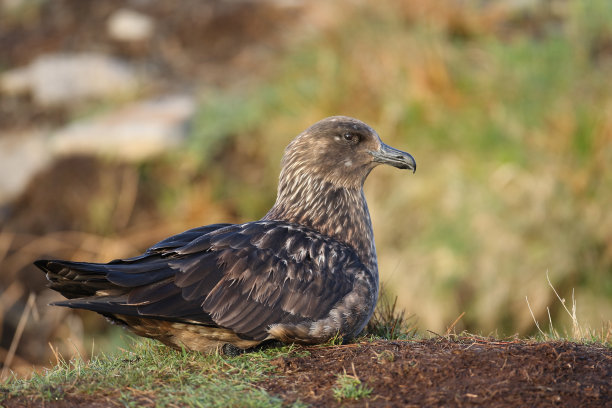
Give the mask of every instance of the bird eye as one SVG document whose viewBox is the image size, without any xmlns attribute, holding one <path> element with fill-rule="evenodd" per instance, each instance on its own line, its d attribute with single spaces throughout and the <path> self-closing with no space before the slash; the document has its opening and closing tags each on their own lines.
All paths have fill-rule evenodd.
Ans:
<svg viewBox="0 0 612 408">
<path fill-rule="evenodd" d="M 345 133 L 343 136 L 344 140 L 349 141 L 347 142 L 355 143 L 359 142 L 359 138 L 357 135 L 350 133 Z"/>
</svg>

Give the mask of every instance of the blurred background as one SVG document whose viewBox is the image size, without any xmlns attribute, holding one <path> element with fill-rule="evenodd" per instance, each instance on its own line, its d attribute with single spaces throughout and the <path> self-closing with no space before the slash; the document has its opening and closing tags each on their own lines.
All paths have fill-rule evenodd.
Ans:
<svg viewBox="0 0 612 408">
<path fill-rule="evenodd" d="M 454 329 L 499 336 L 536 334 L 525 296 L 544 331 L 550 318 L 558 331 L 571 326 L 545 275 L 570 307 L 573 294 L 581 326 L 605 331 L 612 316 L 612 4 L 609 0 L 381 0 L 377 1 L 221 0 L 167 2 L 159 0 L 0 0 L 0 360 L 21 375 L 56 362 L 51 348 L 67 357 L 117 350 L 127 342 L 129 335 L 95 315 L 46 306 L 61 296 L 45 288 L 46 278 L 31 263 L 43 257 L 102 262 L 136 255 L 160 239 L 192 227 L 218 222 L 243 222 L 261 218 L 275 199 L 280 160 L 285 145 L 310 124 L 337 113 L 356 117 L 372 125 L 386 143 L 414 154 L 419 168 L 414 176 L 389 167 L 375 170 L 364 187 L 373 219 L 382 281 L 388 295 L 414 319 L 420 333 L 443 332 L 465 311 Z"/>
</svg>

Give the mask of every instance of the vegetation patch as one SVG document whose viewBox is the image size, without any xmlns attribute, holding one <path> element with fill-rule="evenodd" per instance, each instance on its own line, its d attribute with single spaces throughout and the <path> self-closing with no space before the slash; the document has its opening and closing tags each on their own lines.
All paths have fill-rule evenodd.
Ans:
<svg viewBox="0 0 612 408">
<path fill-rule="evenodd" d="M 54 368 L 43 373 L 36 373 L 29 379 L 10 378 L 4 385 L 3 393 L 0 397 L 2 404 L 10 406 L 22 404 L 58 404 L 92 400 L 101 404 L 130 406 L 134 404 L 148 406 L 200 406 L 215 407 L 239 406 L 257 407 L 280 406 L 282 400 L 252 384 L 272 374 L 273 368 L 267 361 L 280 356 L 304 355 L 303 351 L 297 352 L 295 347 L 290 346 L 231 358 L 216 354 L 208 355 L 173 350 L 153 340 L 137 339 L 129 350 L 123 350 L 121 354 L 111 357 L 102 355 L 87 362 L 80 358 L 65 362 L 59 355 L 57 364 Z"/>
<path fill-rule="evenodd" d="M 338 376 L 335 387 L 333 389 L 333 394 L 336 400 L 341 401 L 347 399 L 359 400 L 360 399 L 368 396 L 372 393 L 372 389 L 363 384 L 359 378 L 355 375 L 353 376 L 345 373 L 345 374 Z"/>
</svg>

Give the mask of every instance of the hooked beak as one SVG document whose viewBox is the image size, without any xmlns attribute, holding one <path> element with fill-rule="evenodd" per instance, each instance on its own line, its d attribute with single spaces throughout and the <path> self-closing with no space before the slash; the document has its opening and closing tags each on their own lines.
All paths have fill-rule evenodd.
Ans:
<svg viewBox="0 0 612 408">
<path fill-rule="evenodd" d="M 413 170 L 413 174 L 416 170 L 416 162 L 412 155 L 389 146 L 381 142 L 381 147 L 375 151 L 368 151 L 374 157 L 373 161 L 378 163 L 387 164 L 402 169 L 408 169 Z"/>
</svg>

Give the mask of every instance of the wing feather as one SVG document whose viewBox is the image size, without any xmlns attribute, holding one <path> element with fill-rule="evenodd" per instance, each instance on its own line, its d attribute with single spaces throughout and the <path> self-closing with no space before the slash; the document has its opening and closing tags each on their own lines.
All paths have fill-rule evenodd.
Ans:
<svg viewBox="0 0 612 408">
<path fill-rule="evenodd" d="M 182 247 L 198 238 L 206 235 L 220 229 L 234 225 L 232 224 L 227 224 L 219 223 L 195 228 L 188 230 L 165 239 L 150 247 L 143 256 L 153 253 L 167 252 L 172 249 Z"/>
<path fill-rule="evenodd" d="M 300 226 L 283 223 L 255 222 L 233 231 L 211 239 L 211 251 L 218 253 L 218 267 L 223 270 L 223 276 L 214 289 L 201 295 L 203 310 L 209 313 L 219 325 L 230 328 L 240 333 L 251 334 L 257 332 L 263 334 L 261 327 L 292 322 L 314 321 L 327 316 L 333 306 L 351 291 L 354 281 L 353 270 L 364 268 L 352 249 L 345 245 Z M 336 262 L 327 262 L 328 257 L 334 258 Z"/>
<path fill-rule="evenodd" d="M 141 256 L 123 260 L 116 260 L 106 264 L 63 263 L 49 264 L 47 273 L 57 277 L 56 284 L 65 286 L 72 295 L 72 286 L 86 281 L 89 289 L 80 292 L 87 296 L 59 303 L 65 306 L 80 307 L 108 314 L 115 313 L 178 321 L 193 321 L 230 329 L 246 339 L 263 340 L 268 336 L 267 330 L 271 325 L 308 323 L 327 317 L 334 306 L 353 289 L 356 271 L 365 269 L 353 249 L 346 245 L 299 225 L 275 221 L 259 221 L 238 225 L 220 224 L 192 229 L 164 240 L 152 246 Z M 112 292 L 114 296 L 103 296 L 95 294 L 98 288 Z"/>
</svg>

